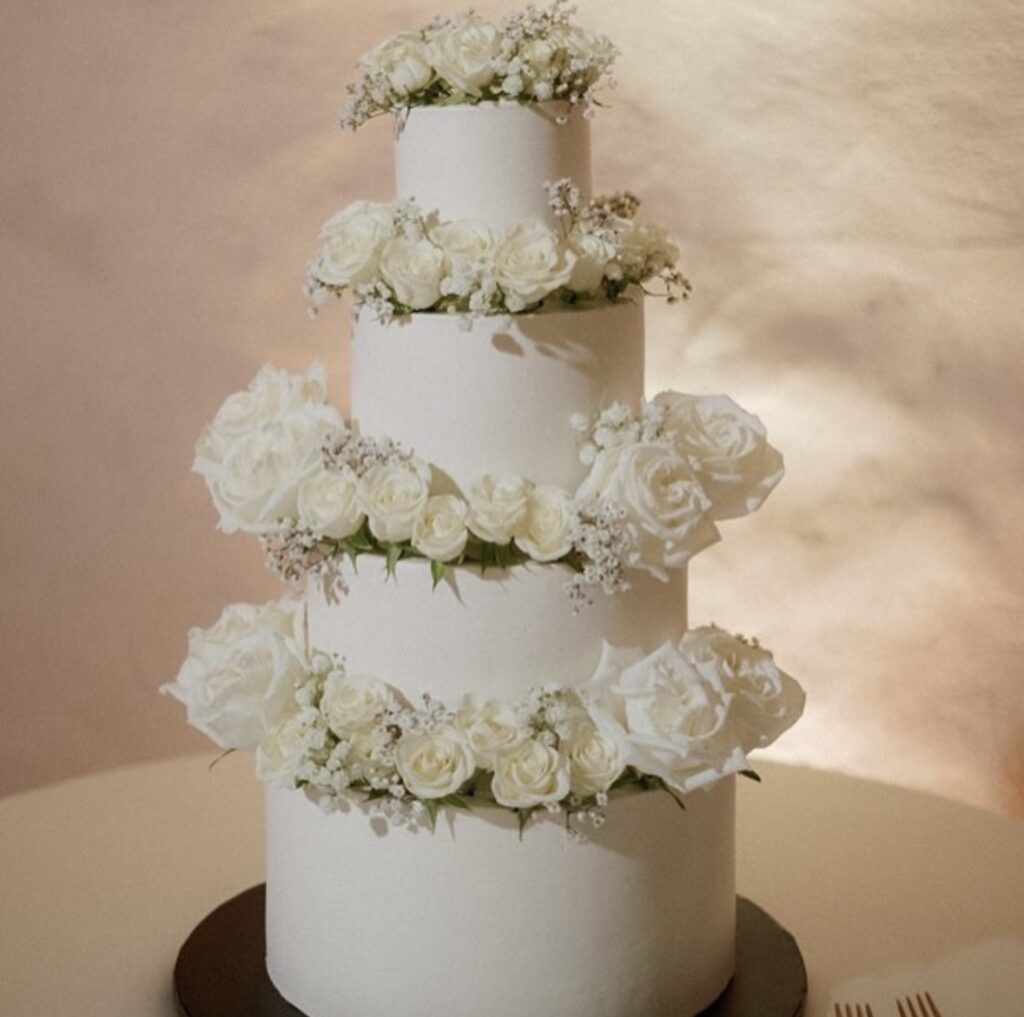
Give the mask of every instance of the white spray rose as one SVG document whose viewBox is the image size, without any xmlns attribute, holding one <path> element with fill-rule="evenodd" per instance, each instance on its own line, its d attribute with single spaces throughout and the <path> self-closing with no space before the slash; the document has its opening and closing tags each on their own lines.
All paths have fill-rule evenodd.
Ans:
<svg viewBox="0 0 1024 1017">
<path fill-rule="evenodd" d="M 392 464 L 379 464 L 370 468 L 359 480 L 357 494 L 360 508 L 368 518 L 371 532 L 380 542 L 399 543 L 411 539 L 417 518 L 425 506 L 428 498 L 431 479 L 431 468 L 423 461 L 415 457 L 409 460 Z"/>
<path fill-rule="evenodd" d="M 301 716 L 297 713 L 282 722 L 268 734 L 256 749 L 255 764 L 257 777 L 263 782 L 286 788 L 294 787 L 294 773 L 305 754 L 306 726 Z"/>
<path fill-rule="evenodd" d="M 357 202 L 332 217 L 321 230 L 323 244 L 313 266 L 313 276 L 327 285 L 342 286 L 357 285 L 371 281 L 378 273 L 381 253 L 394 228 L 394 210 L 392 205 L 366 202 Z"/>
<path fill-rule="evenodd" d="M 555 561 L 565 556 L 571 548 L 570 529 L 572 521 L 572 503 L 568 493 L 554 486 L 542 485 L 531 488 L 527 495 L 525 513 L 515 532 L 515 544 L 532 559 L 539 562 Z"/>
<path fill-rule="evenodd" d="M 298 524 L 302 527 L 332 538 L 343 539 L 358 531 L 365 518 L 359 507 L 357 496 L 358 481 L 354 472 L 350 468 L 337 469 L 323 466 L 318 471 L 305 479 L 298 488 L 297 501 Z"/>
<path fill-rule="evenodd" d="M 557 750 L 534 739 L 527 739 L 516 747 L 500 754 L 496 758 L 491 786 L 496 802 L 508 808 L 528 808 L 550 802 L 559 802 L 568 794 L 570 782 L 568 766 Z"/>
<path fill-rule="evenodd" d="M 568 762 L 570 777 L 570 792 L 584 798 L 608 791 L 625 769 L 627 752 L 625 740 L 608 731 L 603 731 L 586 715 L 576 718 L 568 737 L 562 743 L 561 750 Z"/>
<path fill-rule="evenodd" d="M 696 472 L 712 503 L 711 514 L 716 519 L 734 518 L 756 511 L 785 474 L 781 453 L 768 443 L 766 431 L 760 419 L 744 410 L 726 395 L 696 396 L 664 391 L 654 399 L 654 404 L 664 411 L 664 430 L 671 435 L 676 447 L 693 458 Z"/>
<path fill-rule="evenodd" d="M 530 485 L 526 480 L 511 474 L 495 473 L 486 475 L 473 486 L 470 495 L 469 529 L 480 539 L 497 544 L 508 544 L 525 519 Z"/>
<path fill-rule="evenodd" d="M 366 74 L 385 77 L 393 91 L 400 97 L 426 88 L 435 76 L 422 39 L 416 33 L 400 33 L 387 39 L 363 56 L 359 62 L 360 67 Z"/>
<path fill-rule="evenodd" d="M 567 284 L 569 289 L 578 294 L 593 295 L 598 292 L 608 266 L 616 257 L 616 247 L 608 240 L 594 234 L 576 231 L 570 236 L 569 243 L 576 260 Z"/>
<path fill-rule="evenodd" d="M 678 260 L 680 252 L 677 243 L 663 227 L 624 219 L 619 219 L 616 226 L 618 237 L 618 261 L 627 277 L 637 279 L 656 274 L 665 268 L 673 266 Z"/>
<path fill-rule="evenodd" d="M 470 266 L 482 265 L 488 263 L 495 249 L 495 240 L 491 230 L 482 220 L 468 219 L 443 223 L 433 227 L 429 232 L 430 239 L 442 250 L 445 260 L 445 270 L 449 275 L 454 271 L 461 271 Z"/>
<path fill-rule="evenodd" d="M 374 678 L 347 674 L 342 670 L 334 670 L 326 678 L 319 709 L 326 719 L 331 730 L 340 738 L 357 733 L 366 733 L 376 724 L 381 714 L 398 701 L 398 694 L 390 686 Z"/>
<path fill-rule="evenodd" d="M 390 744 L 390 738 L 387 733 L 376 727 L 370 730 L 345 735 L 349 743 L 349 750 L 345 757 L 345 764 L 352 772 L 354 780 L 362 780 L 368 782 L 386 780 L 394 775 L 395 771 L 393 763 L 388 757 L 387 750 Z"/>
<path fill-rule="evenodd" d="M 798 720 L 803 711 L 805 699 L 803 690 L 795 680 L 777 667 L 770 652 L 753 643 L 746 641 L 715 626 L 705 626 L 686 633 L 679 645 L 680 652 L 709 682 L 720 681 L 724 689 L 733 695 L 731 723 L 744 750 L 748 751 L 769 745 Z"/>
<path fill-rule="evenodd" d="M 627 746 L 627 762 L 641 772 L 659 777 L 675 790 L 684 793 L 746 768 L 746 759 L 730 725 L 730 709 L 733 698 L 714 675 L 704 676 L 669 642 L 651 654 L 622 668 L 614 649 L 604 654 L 595 676 L 587 688 L 591 713 L 601 730 L 619 730 Z"/>
<path fill-rule="evenodd" d="M 622 506 L 627 514 L 627 525 L 634 540 L 635 549 L 628 564 L 667 580 L 666 569 L 682 567 L 695 554 L 719 539 L 719 532 L 708 515 L 710 503 L 686 456 L 669 446 L 660 443 L 640 442 L 632 445 L 605 449 L 598 453 L 588 476 L 577 493 L 577 501 L 584 504 L 608 498 Z"/>
<path fill-rule="evenodd" d="M 453 495 L 437 495 L 429 498 L 415 521 L 412 536 L 413 547 L 428 558 L 441 562 L 449 562 L 459 557 L 465 548 L 468 537 L 467 521 L 469 509 L 463 500 Z"/>
<path fill-rule="evenodd" d="M 410 240 L 402 238 L 387 240 L 381 255 L 380 272 L 384 279 L 391 287 L 398 302 L 414 310 L 421 310 L 431 307 L 439 301 L 441 295 L 440 284 L 444 274 L 444 253 L 428 240 Z"/>
<path fill-rule="evenodd" d="M 442 725 L 430 730 L 404 734 L 397 743 L 395 751 L 396 765 L 403 782 L 412 795 L 421 799 L 438 799 L 458 792 L 474 773 L 476 764 L 473 752 L 466 737 L 454 725 Z"/>
<path fill-rule="evenodd" d="M 576 262 L 576 257 L 550 228 L 539 219 L 532 218 L 511 228 L 501 241 L 495 254 L 494 264 L 495 278 L 506 296 L 506 303 L 510 311 L 519 311 L 528 305 L 542 300 L 551 293 L 568 283 Z"/>
<path fill-rule="evenodd" d="M 188 635 L 189 653 L 174 683 L 162 685 L 161 690 L 186 705 L 189 723 L 223 748 L 253 750 L 296 709 L 295 690 L 308 674 L 303 633 L 304 606 L 300 601 L 284 600 L 260 606 L 245 604 L 228 605 L 215 625 L 207 629 L 193 628 Z"/>
<path fill-rule="evenodd" d="M 493 770 L 498 754 L 519 745 L 528 736 L 518 722 L 515 712 L 509 704 L 498 700 L 481 701 L 470 693 L 464 697 L 457 714 L 457 724 L 469 740 L 479 765 L 488 770 Z"/>
<path fill-rule="evenodd" d="M 427 46 L 427 54 L 436 72 L 455 89 L 473 96 L 480 96 L 483 88 L 491 82 L 495 75 L 494 60 L 500 50 L 500 38 L 497 28 L 491 24 L 484 23 L 473 17 L 462 19 L 437 33 Z"/>
</svg>

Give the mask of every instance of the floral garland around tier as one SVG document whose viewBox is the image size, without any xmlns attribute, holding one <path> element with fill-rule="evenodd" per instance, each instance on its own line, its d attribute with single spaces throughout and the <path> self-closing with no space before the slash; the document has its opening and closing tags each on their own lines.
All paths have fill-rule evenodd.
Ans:
<svg viewBox="0 0 1024 1017">
<path fill-rule="evenodd" d="M 436 17 L 421 31 L 400 33 L 383 41 L 359 60 L 360 80 L 348 88 L 348 99 L 340 120 L 342 128 L 354 130 L 376 116 L 420 106 L 474 104 L 489 101 L 543 102 L 560 99 L 572 107 L 585 104 L 598 105 L 594 89 L 603 78 L 611 88 L 615 86 L 609 72 L 619 52 L 605 35 L 583 29 L 571 22 L 576 9 L 565 0 L 559 0 L 540 10 L 532 4 L 522 11 L 508 14 L 498 25 L 481 21 L 472 10 L 450 17 Z"/>
<path fill-rule="evenodd" d="M 573 570 L 566 589 L 577 611 L 597 588 L 611 594 L 629 588 L 629 570 L 641 570 L 662 579 L 719 538 L 717 522 L 751 513 L 761 505 L 783 476 L 782 456 L 768 441 L 761 421 L 723 395 L 699 396 L 664 391 L 644 407 L 641 415 L 618 403 L 593 417 L 577 414 L 571 418 L 589 473 L 575 493 L 501 472 L 480 477 L 467 494 L 437 489 L 431 466 L 391 439 L 360 435 L 326 400 L 325 373 L 319 364 L 300 376 L 267 365 L 246 390 L 230 396 L 197 441 L 194 469 L 205 479 L 225 532 L 245 531 L 260 536 L 272 567 L 287 581 L 317 573 L 327 585 L 343 584 L 337 564 L 366 553 L 381 555 L 390 574 L 404 558 L 428 558 L 436 586 L 454 564 L 507 567 L 528 561 L 564 564 Z"/>
<path fill-rule="evenodd" d="M 469 693 L 453 708 L 424 695 L 421 706 L 412 705 L 399 690 L 374 677 L 350 673 L 342 659 L 306 650 L 302 602 L 285 600 L 261 606 L 229 605 L 213 628 L 189 632 L 189 654 L 176 680 L 160 689 L 186 705 L 189 723 L 226 750 L 255 750 L 258 777 L 273 785 L 304 790 L 328 811 L 355 797 L 401 824 L 433 823 L 442 808 L 469 810 L 482 803 L 516 811 L 522 826 L 537 809 L 564 813 L 567 825 L 603 822 L 609 795 L 623 788 L 667 790 L 683 805 L 679 797 L 736 773 L 757 777 L 748 768 L 747 753 L 770 744 L 799 718 L 804 706 L 804 691 L 758 644 L 711 625 L 687 632 L 678 644 L 667 642 L 652 653 L 605 644 L 597 670 L 589 681 L 576 687 L 539 686 L 516 701 L 482 700 Z"/>
<path fill-rule="evenodd" d="M 562 227 L 559 233 L 537 218 L 527 219 L 500 231 L 479 220 L 440 221 L 436 213 L 424 214 L 412 200 L 396 203 L 355 202 L 333 216 L 320 230 L 321 246 L 308 265 L 305 287 L 312 315 L 332 298 L 351 288 L 356 313 L 368 308 L 380 321 L 423 311 L 458 313 L 466 317 L 533 311 L 549 298 L 565 302 L 625 299 L 633 286 L 655 295 L 649 284 L 660 281 L 661 293 L 672 303 L 688 297 L 691 286 L 677 266 L 679 247 L 664 228 L 635 221 L 640 202 L 629 191 L 585 201 L 578 187 L 568 178 L 546 184 L 549 204 Z"/>
</svg>

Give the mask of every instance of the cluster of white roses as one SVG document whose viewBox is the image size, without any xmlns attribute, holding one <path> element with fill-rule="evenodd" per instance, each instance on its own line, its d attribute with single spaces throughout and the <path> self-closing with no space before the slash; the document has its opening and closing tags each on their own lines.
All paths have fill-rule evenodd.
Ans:
<svg viewBox="0 0 1024 1017">
<path fill-rule="evenodd" d="M 414 106 L 497 101 L 542 102 L 558 100 L 574 105 L 593 101 L 595 87 L 603 77 L 611 87 L 615 83 L 607 76 L 618 52 L 607 37 L 581 28 L 570 21 L 576 9 L 565 0 L 557 0 L 543 10 L 532 5 L 505 17 L 499 25 L 481 21 L 472 10 L 455 16 L 434 18 L 422 31 L 401 33 L 382 42 L 359 60 L 360 80 L 348 88 L 348 101 L 340 119 L 343 128 L 353 130 L 377 115 Z"/>
<path fill-rule="evenodd" d="M 374 677 L 350 674 L 340 659 L 308 652 L 303 642 L 301 606 L 286 600 L 261 607 L 232 605 L 212 628 L 190 632 L 189 655 L 176 681 L 162 688 L 187 706 L 189 722 L 225 749 L 256 749 L 257 773 L 269 783 L 306 789 L 328 808 L 355 791 L 397 816 L 435 815 L 439 807 L 467 808 L 486 801 L 527 814 L 535 808 L 566 811 L 599 820 L 609 792 L 622 786 L 662 787 L 681 795 L 747 769 L 747 752 L 770 744 L 800 716 L 804 696 L 798 684 L 776 666 L 769 651 L 711 625 L 687 633 L 678 644 L 666 643 L 652 653 L 605 645 L 594 678 L 577 688 L 539 687 L 513 703 L 466 695 L 454 710 L 425 696 L 423 707 L 413 707 L 399 690 Z"/>
<path fill-rule="evenodd" d="M 343 549 L 393 554 L 396 559 L 412 552 L 441 564 L 463 559 L 469 541 L 505 549 L 496 557 L 507 564 L 517 556 L 543 562 L 561 560 L 570 550 L 571 494 L 551 485 L 535 485 L 520 477 L 497 473 L 482 476 L 465 497 L 452 493 L 435 493 L 433 471 L 427 463 L 391 440 L 364 437 L 347 428 L 333 407 L 326 404 L 323 368 L 315 364 L 305 375 L 293 375 L 266 365 L 245 391 L 230 396 L 197 442 L 194 469 L 204 477 L 220 515 L 220 528 L 226 532 L 243 531 L 259 535 L 291 564 L 279 571 L 296 576 L 301 569 L 293 558 L 296 545 L 323 558 Z"/>
<path fill-rule="evenodd" d="M 305 289 L 313 312 L 349 287 L 357 310 L 367 308 L 382 320 L 415 311 L 444 311 L 474 315 L 524 312 L 555 295 L 566 301 L 598 298 L 617 299 L 631 287 L 661 278 L 670 301 L 686 295 L 690 287 L 676 267 L 679 248 L 663 228 L 637 222 L 634 217 L 639 202 L 629 194 L 584 201 L 570 180 L 549 184 L 549 198 L 564 227 L 558 232 L 534 217 L 499 231 L 476 219 L 441 222 L 435 213 L 425 215 L 411 202 L 389 203 L 355 202 L 329 219 L 320 231 L 321 246 L 308 265 Z M 571 205 L 566 203 L 565 194 L 574 196 Z"/>
<path fill-rule="evenodd" d="M 626 525 L 633 538 L 626 564 L 664 578 L 666 569 L 682 567 L 692 556 L 720 538 L 717 521 L 741 516 L 757 510 L 784 475 L 782 454 L 768 443 L 764 424 L 725 395 L 697 396 L 668 391 L 657 395 L 638 418 L 629 408 L 615 403 L 593 419 L 574 414 L 571 423 L 581 435 L 580 459 L 590 466 L 590 473 L 574 496 L 578 506 L 610 501 L 625 510 Z"/>
<path fill-rule="evenodd" d="M 326 399 L 323 371 L 318 364 L 301 376 L 264 366 L 247 390 L 230 396 L 198 440 L 194 467 L 206 481 L 226 532 L 240 530 L 261 536 L 279 572 L 292 579 L 342 553 L 374 552 L 387 556 L 390 568 L 402 557 L 421 556 L 440 566 L 472 561 L 505 566 L 527 559 L 539 562 L 567 561 L 579 570 L 569 587 L 575 601 L 585 600 L 588 587 L 612 592 L 628 587 L 625 569 L 640 569 L 662 578 L 720 537 L 716 522 L 746 514 L 758 508 L 783 476 L 782 455 L 768 443 L 762 422 L 725 396 L 697 396 L 665 391 L 644 407 L 640 416 L 618 403 L 594 417 L 572 416 L 589 474 L 575 492 L 504 473 L 483 475 L 467 492 L 438 490 L 431 466 L 394 441 L 363 436 L 348 428 Z"/>
</svg>

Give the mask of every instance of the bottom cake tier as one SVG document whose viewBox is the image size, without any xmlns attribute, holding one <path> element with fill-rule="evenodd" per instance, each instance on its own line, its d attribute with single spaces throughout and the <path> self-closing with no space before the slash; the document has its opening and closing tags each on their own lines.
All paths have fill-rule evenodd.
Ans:
<svg viewBox="0 0 1024 1017">
<path fill-rule="evenodd" d="M 667 793 L 651 791 L 612 796 L 606 823 L 581 842 L 568 836 L 562 821 L 541 813 L 518 835 L 516 815 L 496 808 L 478 808 L 473 815 L 442 813 L 435 831 L 394 828 L 357 805 L 328 815 L 299 791 L 270 789 L 267 800 L 267 969 L 280 994 L 309 1017 L 637 1017 L 690 1017 L 713 1003 L 732 977 L 735 953 L 734 778 L 687 796 L 685 812 Z"/>
</svg>

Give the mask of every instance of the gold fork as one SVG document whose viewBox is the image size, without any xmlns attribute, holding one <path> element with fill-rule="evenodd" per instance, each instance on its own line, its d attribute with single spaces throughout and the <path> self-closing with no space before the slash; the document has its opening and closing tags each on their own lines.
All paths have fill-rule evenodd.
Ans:
<svg viewBox="0 0 1024 1017">
<path fill-rule="evenodd" d="M 923 996 L 919 993 L 912 997 L 908 995 L 902 1001 L 897 998 L 897 1005 L 899 1017 L 943 1017 L 929 993 L 925 992 Z"/>
<path fill-rule="evenodd" d="M 854 1005 L 848 1004 L 842 1005 L 836 1002 L 834 1006 L 835 1012 L 835 1017 L 874 1017 L 871 1006 L 866 1004 L 863 1007 L 859 1004 Z"/>
</svg>

